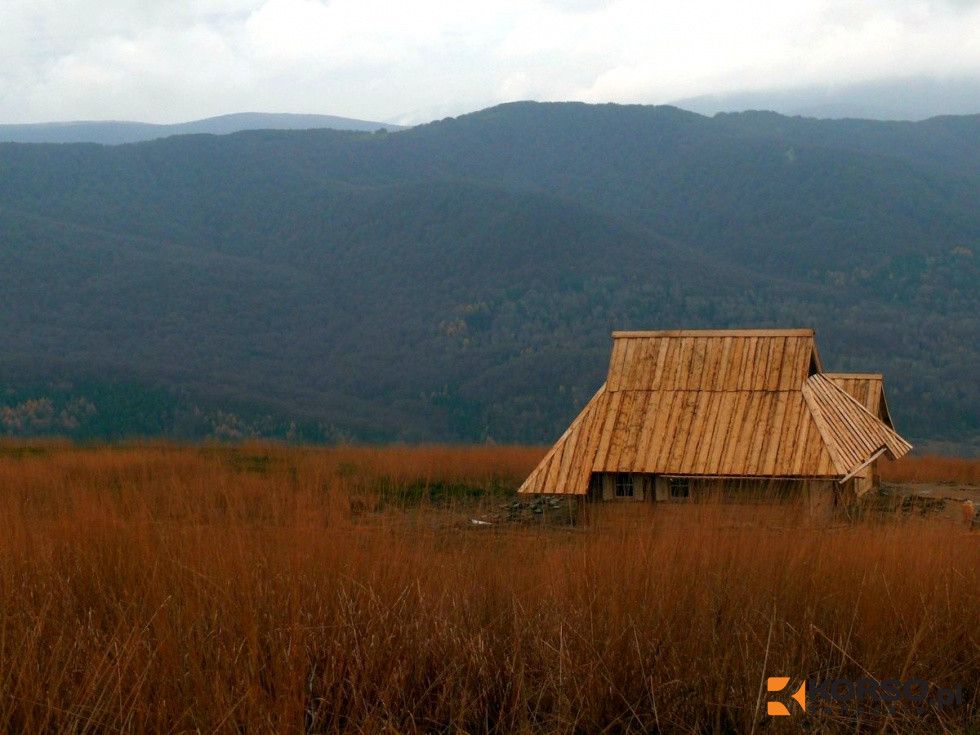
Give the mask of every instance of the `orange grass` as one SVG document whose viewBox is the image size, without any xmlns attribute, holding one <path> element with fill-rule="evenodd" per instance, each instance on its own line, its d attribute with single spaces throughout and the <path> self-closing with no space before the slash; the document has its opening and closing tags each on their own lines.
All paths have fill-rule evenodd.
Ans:
<svg viewBox="0 0 980 735">
<path fill-rule="evenodd" d="M 835 527 L 808 526 L 788 507 L 706 505 L 599 509 L 587 527 L 470 526 L 469 509 L 429 504 L 352 514 L 351 498 L 380 479 L 515 487 L 543 454 L 539 448 L 293 449 L 266 446 L 181 448 L 164 445 L 115 448 L 41 447 L 41 454 L 21 454 L 0 448 L 0 732 L 645 732 L 855 732 L 968 731 L 980 713 L 980 534 L 924 520 Z M 921 678 L 938 686 L 963 685 L 965 704 L 944 711 L 853 719 L 816 713 L 774 719 L 766 716 L 764 677 Z M 497 500 L 471 500 L 473 514 Z"/>
<path fill-rule="evenodd" d="M 879 464 L 882 478 L 885 482 L 907 483 L 923 483 L 938 482 L 980 485 L 980 459 L 973 459 L 937 456 L 933 455 L 908 455 L 896 461 L 884 461 Z"/>
</svg>

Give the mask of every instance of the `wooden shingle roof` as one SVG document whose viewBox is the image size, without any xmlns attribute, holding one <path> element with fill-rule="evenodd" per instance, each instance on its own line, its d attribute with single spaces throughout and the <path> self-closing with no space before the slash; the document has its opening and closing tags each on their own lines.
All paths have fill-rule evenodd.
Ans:
<svg viewBox="0 0 980 735">
<path fill-rule="evenodd" d="M 812 416 L 818 425 L 839 474 L 848 476 L 862 468 L 879 452 L 884 449 L 892 459 L 907 453 L 912 447 L 894 431 L 824 375 L 816 374 L 807 379 L 802 389 Z"/>
<path fill-rule="evenodd" d="M 592 472 L 628 472 L 725 477 L 821 477 L 842 479 L 865 465 L 881 452 L 897 458 L 911 447 L 867 409 L 822 374 L 811 330 L 741 330 L 725 331 L 616 332 L 607 380 L 521 487 L 520 492 L 586 494 Z"/>
<path fill-rule="evenodd" d="M 823 373 L 826 377 L 860 403 L 870 412 L 879 418 L 888 426 L 894 429 L 893 423 L 884 393 L 883 378 L 882 374 L 861 374 Z"/>
</svg>

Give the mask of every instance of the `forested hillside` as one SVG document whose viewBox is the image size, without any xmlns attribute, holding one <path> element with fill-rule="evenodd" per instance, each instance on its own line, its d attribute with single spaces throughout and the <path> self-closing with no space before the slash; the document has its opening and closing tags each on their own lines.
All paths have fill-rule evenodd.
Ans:
<svg viewBox="0 0 980 735">
<path fill-rule="evenodd" d="M 708 118 L 671 108 L 519 103 L 394 133 L 260 131 L 221 136 L 184 136 L 127 146 L 0 144 L 0 432 L 113 438 L 136 435 L 199 437 L 278 436 L 306 440 L 552 441 L 603 381 L 613 328 L 814 327 L 827 370 L 883 372 L 897 428 L 917 443 L 963 452 L 980 452 L 980 272 L 980 117 L 940 118 L 919 123 L 807 120 L 757 112 Z"/>
</svg>

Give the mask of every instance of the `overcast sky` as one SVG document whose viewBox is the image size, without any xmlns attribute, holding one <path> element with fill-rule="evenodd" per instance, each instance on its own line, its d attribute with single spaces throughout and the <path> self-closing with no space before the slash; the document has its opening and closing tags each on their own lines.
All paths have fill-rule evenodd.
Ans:
<svg viewBox="0 0 980 735">
<path fill-rule="evenodd" d="M 657 0 L 292 0 L 0 0 L 0 123 L 106 119 L 177 122 L 242 111 L 321 113 L 388 122 L 416 123 L 520 99 L 661 103 L 701 94 L 924 76 L 946 79 L 980 76 L 980 0 L 691 0 L 668 2 Z"/>
</svg>

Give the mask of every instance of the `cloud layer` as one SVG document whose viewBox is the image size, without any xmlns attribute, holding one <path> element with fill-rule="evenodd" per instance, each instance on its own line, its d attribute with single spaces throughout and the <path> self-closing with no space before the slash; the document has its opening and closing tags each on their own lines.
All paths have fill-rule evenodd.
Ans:
<svg viewBox="0 0 980 735">
<path fill-rule="evenodd" d="M 834 85 L 915 76 L 946 78 L 978 75 L 980 68 L 980 0 L 823 0 L 724 2 L 717 0 L 690 0 L 684 4 L 628 0 L 477 0 L 472 2 L 353 0 L 0 0 L 0 119 L 1 123 L 83 119 L 122 119 L 172 123 L 236 111 L 312 112 L 397 122 L 417 122 L 516 99 L 565 100 L 659 103 L 700 94 L 825 84 Z"/>
</svg>

